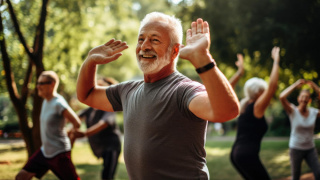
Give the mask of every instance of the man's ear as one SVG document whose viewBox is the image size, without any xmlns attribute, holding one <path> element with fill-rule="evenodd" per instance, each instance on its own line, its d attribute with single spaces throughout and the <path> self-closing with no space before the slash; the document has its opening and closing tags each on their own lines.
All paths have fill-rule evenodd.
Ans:
<svg viewBox="0 0 320 180">
<path fill-rule="evenodd" d="M 173 59 L 174 59 L 178 56 L 180 48 L 180 44 L 178 43 L 176 43 L 173 47 L 172 55 Z"/>
</svg>

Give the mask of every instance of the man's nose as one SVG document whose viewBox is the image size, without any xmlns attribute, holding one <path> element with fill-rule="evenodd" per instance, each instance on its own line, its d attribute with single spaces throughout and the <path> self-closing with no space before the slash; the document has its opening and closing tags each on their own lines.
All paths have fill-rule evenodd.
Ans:
<svg viewBox="0 0 320 180">
<path fill-rule="evenodd" d="M 141 46 L 141 49 L 144 51 L 152 49 L 151 43 L 150 43 L 149 39 L 145 39 Z"/>
</svg>

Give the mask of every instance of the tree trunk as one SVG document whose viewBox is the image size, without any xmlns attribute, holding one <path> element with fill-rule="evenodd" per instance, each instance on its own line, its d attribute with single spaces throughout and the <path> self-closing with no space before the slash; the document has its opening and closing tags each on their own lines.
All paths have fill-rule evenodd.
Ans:
<svg viewBox="0 0 320 180">
<path fill-rule="evenodd" d="M 20 29 L 19 24 L 10 0 L 7 0 L 8 10 L 13 23 L 15 29 L 20 41 L 24 48 L 29 58 L 29 64 L 21 91 L 20 95 L 19 93 L 14 79 L 14 72 L 11 67 L 10 58 L 7 52 L 6 41 L 4 31 L 2 15 L 0 10 L 0 42 L 3 65 L 5 73 L 6 83 L 10 98 L 16 111 L 18 116 L 20 129 L 25 142 L 29 158 L 41 145 L 40 130 L 40 115 L 42 102 L 42 98 L 38 96 L 36 87 L 35 86 L 33 97 L 32 124 L 32 126 L 29 125 L 26 105 L 28 97 L 30 96 L 30 94 L 28 86 L 31 81 L 32 77 L 33 67 L 35 67 L 36 74 L 36 80 L 44 69 L 43 62 L 43 48 L 44 44 L 45 24 L 47 14 L 47 10 L 48 0 L 43 0 L 38 26 L 37 26 L 34 40 L 33 49 L 30 49 L 26 42 Z M 1 0 L 1 6 L 3 5 L 3 1 Z"/>
</svg>

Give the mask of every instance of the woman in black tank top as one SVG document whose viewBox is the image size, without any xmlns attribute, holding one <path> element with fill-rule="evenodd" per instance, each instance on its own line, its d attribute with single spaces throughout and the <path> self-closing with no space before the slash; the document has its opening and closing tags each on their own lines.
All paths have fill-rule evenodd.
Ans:
<svg viewBox="0 0 320 180">
<path fill-rule="evenodd" d="M 244 179 L 249 180 L 269 180 L 270 178 L 266 170 L 260 160 L 259 156 L 261 141 L 263 137 L 266 132 L 268 127 L 264 117 L 264 113 L 269 104 L 272 97 L 277 89 L 278 74 L 280 57 L 278 52 L 280 51 L 279 47 L 274 47 L 272 50 L 271 55 L 274 62 L 270 76 L 269 87 L 264 80 L 256 77 L 250 79 L 246 82 L 244 87 L 245 97 L 241 101 L 241 110 L 240 115 L 238 118 L 238 127 L 236 139 L 234 144 L 232 150 L 230 157 L 232 163 L 236 169 Z"/>
</svg>

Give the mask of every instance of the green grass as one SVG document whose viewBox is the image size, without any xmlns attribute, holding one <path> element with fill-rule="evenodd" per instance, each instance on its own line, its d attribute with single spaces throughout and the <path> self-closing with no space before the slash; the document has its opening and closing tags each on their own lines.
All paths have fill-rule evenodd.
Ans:
<svg viewBox="0 0 320 180">
<path fill-rule="evenodd" d="M 241 178 L 231 164 L 229 156 L 233 142 L 232 140 L 217 140 L 213 139 L 208 139 L 206 143 L 207 158 L 207 165 L 209 169 L 211 179 L 218 180 L 241 180 Z M 290 165 L 288 153 L 288 140 L 264 140 L 262 144 L 260 156 L 262 161 L 272 178 L 273 179 L 278 179 L 290 176 Z M 84 142 L 76 142 L 72 152 L 72 159 L 76 167 L 77 172 L 83 180 L 99 180 L 102 166 L 102 160 L 95 157 L 92 153 L 88 143 Z M 27 154 L 23 145 L 8 145 L 0 144 L 0 162 L 9 161 L 11 164 L 0 164 L 0 180 L 13 179 L 18 171 L 23 167 L 27 159 Z M 128 178 L 122 154 L 121 153 L 115 179 L 119 180 Z M 43 180 L 56 180 L 57 178 L 50 172 L 44 176 Z M 302 170 L 303 173 L 311 171 L 304 162 Z M 319 149 L 320 143 L 316 141 L 317 148 Z"/>
</svg>

